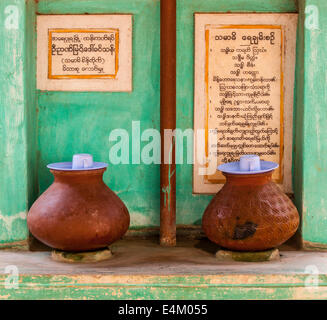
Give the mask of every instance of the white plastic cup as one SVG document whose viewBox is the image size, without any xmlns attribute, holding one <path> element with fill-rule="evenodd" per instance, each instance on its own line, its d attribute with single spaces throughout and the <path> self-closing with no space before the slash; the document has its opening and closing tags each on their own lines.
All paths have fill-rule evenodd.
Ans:
<svg viewBox="0 0 327 320">
<path fill-rule="evenodd" d="M 261 170 L 260 159 L 260 157 L 256 155 L 245 155 L 240 158 L 240 171 L 257 171 Z"/>
<path fill-rule="evenodd" d="M 72 169 L 83 169 L 93 167 L 93 156 L 90 154 L 76 154 L 73 156 L 72 165 Z"/>
</svg>

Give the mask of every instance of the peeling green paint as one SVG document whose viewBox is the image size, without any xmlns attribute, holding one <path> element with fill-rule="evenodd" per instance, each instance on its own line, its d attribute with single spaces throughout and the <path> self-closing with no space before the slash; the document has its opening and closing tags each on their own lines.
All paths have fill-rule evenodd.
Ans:
<svg viewBox="0 0 327 320">
<path fill-rule="evenodd" d="M 247 281 L 244 280 L 245 275 L 233 275 L 225 276 L 221 275 L 203 276 L 198 275 L 190 276 L 186 275 L 176 276 L 113 276 L 77 275 L 73 277 L 59 275 L 55 276 L 24 276 L 19 277 L 19 289 L 4 289 L 5 276 L 0 276 L 0 299 L 109 299 L 119 300 L 124 299 L 167 299 L 171 300 L 190 299 L 272 299 L 327 299 L 327 282 L 326 275 L 319 275 L 319 285 L 315 287 L 305 287 L 306 275 L 246 275 Z"/>
<path fill-rule="evenodd" d="M 304 243 L 315 243 L 316 246 L 324 247 L 327 243 L 327 233 L 326 235 L 327 221 L 326 193 L 327 187 L 327 164 L 326 160 L 327 148 L 327 141 L 326 128 L 327 114 L 325 110 L 327 95 L 326 87 L 327 67 L 324 62 L 327 57 L 327 49 L 325 45 L 327 38 L 327 2 L 322 0 L 307 0 L 303 2 L 303 7 L 308 6 L 316 6 L 319 16 L 319 29 L 313 30 L 303 27 L 303 34 L 304 40 L 303 68 L 301 69 L 303 80 L 303 100 L 302 111 L 303 121 L 302 149 L 303 160 L 302 171 L 302 206 L 301 206 L 303 218 L 302 223 L 302 234 Z"/>
<path fill-rule="evenodd" d="M 35 13 L 30 14 L 30 6 L 23 0 L 2 0 L 0 4 L 0 53 L 0 137 L 1 141 L 0 156 L 0 173 L 1 177 L 0 192 L 0 245 L 4 246 L 28 239 L 28 231 L 26 223 L 26 213 L 28 209 L 28 199 L 31 193 L 30 174 L 30 168 L 28 159 L 29 150 L 33 148 L 30 144 L 28 129 L 28 125 L 31 105 L 30 104 L 33 93 L 33 72 L 30 72 L 34 64 L 29 65 L 29 60 L 27 50 L 29 48 L 28 41 L 30 34 L 28 29 L 31 18 Z M 31 75 L 32 79 L 26 79 Z M 19 13 L 16 18 L 15 12 Z"/>
<path fill-rule="evenodd" d="M 8 241 L 8 239 L 14 239 L 13 232 L 16 230 L 21 230 L 23 231 L 23 233 L 26 228 L 26 218 L 27 214 L 26 212 L 22 212 L 8 216 L 4 216 L 0 210 L 0 223 L 1 227 L 0 229 L 4 231 L 0 234 L 0 243 L 3 242 Z"/>
</svg>

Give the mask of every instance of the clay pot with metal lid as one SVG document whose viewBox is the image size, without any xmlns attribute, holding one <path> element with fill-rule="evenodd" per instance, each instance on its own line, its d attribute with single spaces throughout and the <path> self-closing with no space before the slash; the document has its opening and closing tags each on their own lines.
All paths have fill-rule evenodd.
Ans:
<svg viewBox="0 0 327 320">
<path fill-rule="evenodd" d="M 218 169 L 222 171 L 227 180 L 224 186 L 216 195 L 205 210 L 202 221 L 202 226 L 205 233 L 211 241 L 226 249 L 238 251 L 261 251 L 274 248 L 282 244 L 294 235 L 299 225 L 299 215 L 297 210 L 293 203 L 272 180 L 273 171 L 278 167 L 278 164 L 267 161 L 262 161 L 257 157 L 249 155 L 241 158 L 241 162 L 234 162 L 221 165 Z M 249 169 L 240 168 L 246 166 L 248 162 Z M 251 158 L 256 158 L 254 162 Z"/>
<path fill-rule="evenodd" d="M 53 248 L 71 252 L 95 250 L 106 247 L 122 237 L 128 229 L 130 221 L 129 213 L 126 207 L 119 197 L 103 182 L 103 175 L 108 164 L 95 162 L 86 157 L 79 166 L 73 162 L 59 163 L 47 165 L 54 177 L 54 182 L 37 200 L 31 208 L 28 214 L 27 221 L 30 232 L 40 241 Z M 76 157 L 77 162 L 82 159 Z"/>
</svg>

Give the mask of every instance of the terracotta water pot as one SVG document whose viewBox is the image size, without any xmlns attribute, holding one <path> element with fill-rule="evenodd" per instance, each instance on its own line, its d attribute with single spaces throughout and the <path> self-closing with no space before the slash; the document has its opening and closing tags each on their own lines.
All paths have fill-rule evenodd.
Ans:
<svg viewBox="0 0 327 320">
<path fill-rule="evenodd" d="M 234 174 L 222 173 L 227 177 L 227 182 L 212 200 L 206 209 L 202 221 L 202 226 L 205 233 L 210 240 L 222 247 L 230 250 L 241 251 L 260 251 L 270 249 L 279 246 L 290 238 L 296 231 L 299 225 L 299 215 L 297 209 L 291 201 L 272 180 L 272 171 L 264 173 L 256 174 Z"/>
<path fill-rule="evenodd" d="M 27 222 L 31 233 L 38 239 L 50 247 L 67 251 L 88 251 L 102 248 L 107 246 L 119 239 L 125 234 L 129 227 L 130 219 L 127 208 L 117 195 L 103 182 L 103 174 L 106 168 L 94 170 L 68 171 L 62 170 L 50 170 L 54 177 L 54 182 L 38 199 L 33 205 L 28 213 Z"/>
</svg>

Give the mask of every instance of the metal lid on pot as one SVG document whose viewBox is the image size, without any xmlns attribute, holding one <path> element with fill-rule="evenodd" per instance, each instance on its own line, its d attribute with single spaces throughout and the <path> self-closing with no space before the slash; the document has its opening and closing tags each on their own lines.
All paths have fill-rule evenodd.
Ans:
<svg viewBox="0 0 327 320">
<path fill-rule="evenodd" d="M 218 166 L 218 170 L 219 170 L 225 173 L 236 174 L 258 174 L 267 172 L 272 171 L 278 168 L 279 166 L 277 163 L 269 161 L 260 160 L 260 157 L 256 155 L 245 155 L 240 158 L 240 161 L 227 163 Z"/>
<path fill-rule="evenodd" d="M 93 160 L 93 156 L 89 154 L 75 154 L 73 157 L 72 162 L 64 162 L 54 163 L 47 165 L 47 168 L 54 170 L 69 171 L 95 170 L 105 168 L 109 165 L 107 163 L 99 162 L 94 162 Z"/>
</svg>

